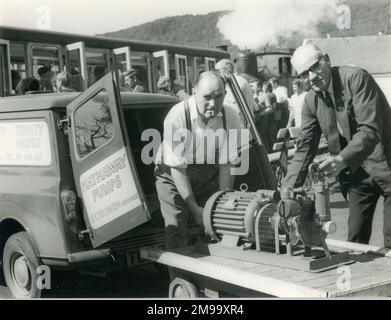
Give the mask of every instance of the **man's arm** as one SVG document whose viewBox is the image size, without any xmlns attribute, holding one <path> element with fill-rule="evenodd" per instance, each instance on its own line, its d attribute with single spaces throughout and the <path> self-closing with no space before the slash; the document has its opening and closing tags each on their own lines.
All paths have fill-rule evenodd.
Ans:
<svg viewBox="0 0 391 320">
<path fill-rule="evenodd" d="M 178 191 L 188 206 L 195 219 L 197 223 L 201 224 L 202 222 L 203 208 L 198 205 L 195 198 L 191 185 L 186 173 L 186 168 L 177 168 L 171 167 L 171 175 Z"/>
<path fill-rule="evenodd" d="M 292 127 L 292 125 L 294 118 L 294 110 L 293 106 L 290 105 L 289 110 L 289 117 L 287 123 L 286 128 L 288 128 Z"/>
<path fill-rule="evenodd" d="M 351 79 L 350 86 L 352 97 L 352 102 L 354 110 L 355 121 L 357 122 L 357 132 L 353 135 L 352 139 L 344 149 L 339 154 L 350 169 L 354 172 L 361 164 L 373 151 L 375 147 L 380 140 L 384 129 L 382 124 L 383 120 L 381 109 L 381 96 L 379 93 L 379 89 L 371 75 L 363 70 L 358 70 Z"/>
<path fill-rule="evenodd" d="M 293 188 L 302 186 L 308 173 L 308 167 L 312 162 L 316 155 L 318 148 L 321 135 L 321 128 L 314 112 L 310 109 L 309 104 L 310 102 L 307 94 L 302 111 L 302 125 L 300 135 L 298 140 L 297 149 L 289 167 L 288 172 L 283 183 L 283 188 Z"/>
<path fill-rule="evenodd" d="M 292 127 L 293 123 L 292 125 L 294 118 L 294 108 L 292 104 L 292 99 L 293 99 L 292 97 L 288 99 L 288 103 L 289 117 L 287 123 L 286 128 L 288 128 Z"/>
</svg>

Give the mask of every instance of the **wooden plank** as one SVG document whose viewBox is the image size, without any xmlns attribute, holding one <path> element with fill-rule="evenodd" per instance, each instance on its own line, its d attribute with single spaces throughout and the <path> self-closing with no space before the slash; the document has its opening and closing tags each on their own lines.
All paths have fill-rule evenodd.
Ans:
<svg viewBox="0 0 391 320">
<path fill-rule="evenodd" d="M 218 296 L 221 297 L 222 292 L 230 294 L 237 297 L 248 298 L 272 297 L 273 296 L 238 286 L 228 283 L 216 280 L 212 278 L 204 277 L 197 275 L 191 274 L 196 283 L 199 289 L 204 290 L 205 294 L 210 290 L 215 291 L 213 292 L 218 292 Z"/>
<path fill-rule="evenodd" d="M 275 151 L 280 151 L 283 147 L 286 142 L 282 141 L 284 142 L 277 142 L 273 144 L 272 150 Z M 290 140 L 288 143 L 288 149 L 294 148 L 295 144 L 294 140 Z"/>
<path fill-rule="evenodd" d="M 359 292 L 365 290 L 369 287 L 372 287 L 382 283 L 391 283 L 391 262 L 385 258 L 381 258 L 381 261 L 375 261 L 378 259 L 374 259 L 363 263 L 356 263 L 349 266 L 350 280 L 353 292 Z M 332 295 L 341 295 L 340 290 L 337 286 L 338 279 L 344 274 L 342 273 L 335 273 L 333 277 L 316 279 L 310 281 L 304 282 L 306 285 L 329 292 Z M 342 294 L 347 294 L 350 292 L 346 292 Z"/>
<path fill-rule="evenodd" d="M 271 163 L 279 161 L 281 152 L 272 152 L 274 153 L 269 153 L 268 156 L 269 162 Z M 320 154 L 326 152 L 327 152 L 327 144 L 320 142 L 318 150 L 318 154 Z M 296 148 L 293 148 L 288 150 L 288 157 L 290 160 L 293 156 L 296 150 Z"/>
<path fill-rule="evenodd" d="M 390 271 L 386 273 L 378 273 L 368 276 L 362 276 L 360 281 L 356 281 L 359 279 L 350 279 L 350 287 L 344 288 L 344 286 L 338 287 L 337 280 L 334 282 L 327 285 L 321 286 L 322 290 L 327 291 L 329 296 L 359 296 L 363 297 L 368 296 L 376 296 L 391 297 L 391 271 Z"/>
<path fill-rule="evenodd" d="M 217 243 L 218 244 L 207 244 L 209 253 L 216 256 L 234 259 L 241 261 L 248 261 L 261 264 L 272 265 L 277 267 L 310 272 L 320 272 L 329 269 L 333 269 L 337 265 L 349 263 L 350 259 L 347 252 L 335 254 L 331 255 L 331 259 L 326 258 L 312 259 L 300 255 L 296 256 L 290 256 L 287 254 L 281 254 L 281 255 L 265 252 L 254 252 L 254 250 L 242 250 L 239 248 L 228 248 Z"/>
<path fill-rule="evenodd" d="M 260 264 L 256 264 L 252 262 L 242 261 L 231 259 L 206 255 L 200 253 L 195 250 L 191 250 L 187 249 L 185 250 L 178 250 L 178 253 L 205 261 L 206 262 L 210 262 L 224 265 L 233 267 L 238 269 L 239 271 L 244 270 L 248 271 L 252 271 L 256 270 L 258 274 L 266 274 L 270 271 L 274 271 L 277 267 Z"/>
<path fill-rule="evenodd" d="M 294 270 L 259 264 L 246 262 L 246 266 L 244 268 L 242 261 L 231 262 L 231 266 L 238 269 L 238 272 L 245 268 L 248 272 L 263 275 L 283 281 L 290 282 L 297 284 L 304 285 L 310 288 L 319 289 L 326 292 L 331 296 L 349 295 L 350 296 L 360 296 L 361 291 L 363 296 L 368 295 L 375 295 L 380 292 L 386 293 L 390 294 L 387 281 L 391 283 L 391 264 L 385 263 L 378 258 L 366 263 L 357 263 L 348 267 L 354 270 L 351 274 L 352 287 L 354 291 L 348 293 L 338 290 L 337 285 L 337 281 L 341 274 L 335 269 L 319 273 L 302 272 Z M 381 280 L 379 277 L 382 272 L 386 272 L 384 284 L 378 284 Z M 368 269 L 375 271 L 374 276 L 368 275 Z M 223 258 L 215 257 L 216 261 Z M 226 259 L 223 261 L 228 261 L 233 259 Z M 369 276 L 363 277 L 364 273 Z M 388 258 L 379 258 L 383 260 Z"/>
<path fill-rule="evenodd" d="M 219 261 L 219 259 L 225 259 L 226 263 L 230 263 L 230 265 L 241 270 L 243 269 L 245 264 L 248 271 L 256 273 L 256 274 L 265 275 L 278 279 L 286 281 L 291 281 L 294 283 L 299 283 L 303 281 L 307 281 L 324 277 L 330 277 L 328 276 L 337 277 L 336 269 L 319 273 L 309 272 L 304 272 L 292 269 L 286 268 L 280 265 L 278 266 L 246 261 L 220 257 L 216 256 L 218 257 L 214 257 L 215 261 Z M 213 256 L 209 257 L 212 258 Z"/>
<path fill-rule="evenodd" d="M 347 292 L 338 290 L 337 285 L 337 281 L 341 274 L 335 269 L 320 273 L 311 273 L 269 266 L 269 267 L 260 264 L 246 263 L 246 271 L 251 272 L 280 280 L 297 284 L 304 285 L 309 288 L 318 289 L 327 292 L 329 296 L 387 296 L 391 295 L 391 265 L 384 265 L 384 262 L 379 262 L 373 266 L 365 264 L 350 265 L 349 267 L 353 269 L 351 281 L 352 285 L 352 290 Z M 244 269 L 240 260 L 235 263 L 231 263 L 231 266 L 238 268 L 238 272 Z M 368 269 L 375 271 L 373 275 L 368 275 Z M 374 263 L 374 260 L 368 263 Z M 386 272 L 386 275 L 380 272 Z M 367 276 L 362 275 L 367 274 Z"/>
<path fill-rule="evenodd" d="M 276 137 L 277 139 L 281 139 L 285 138 L 288 133 L 288 129 L 286 128 L 282 128 L 278 130 Z"/>
<path fill-rule="evenodd" d="M 264 293 L 275 296 L 288 297 L 322 296 L 326 297 L 343 296 L 391 296 L 391 259 L 376 257 L 369 255 L 369 261 L 361 262 L 348 266 L 351 272 L 351 290 L 345 290 L 337 288 L 337 281 L 342 274 L 335 269 L 320 273 L 313 273 L 287 269 L 279 267 L 213 256 L 207 256 L 191 251 L 187 248 L 180 253 L 169 253 L 175 256 L 166 255 L 162 250 L 152 249 L 159 262 L 198 274 L 201 276 L 242 287 L 241 294 L 246 294 L 246 289 Z M 364 255 L 356 255 L 357 259 L 362 261 Z"/>
<path fill-rule="evenodd" d="M 173 252 L 165 252 L 161 250 L 152 248 L 143 248 L 141 251 L 141 257 L 145 259 L 150 260 L 193 273 L 199 274 L 204 276 L 243 287 L 249 289 L 280 297 L 325 297 L 326 293 L 320 290 L 316 290 L 302 286 L 271 278 L 266 276 L 262 276 L 246 271 L 241 271 L 239 277 L 237 268 L 228 267 L 221 264 L 203 261 Z"/>
<path fill-rule="evenodd" d="M 358 243 L 354 243 L 346 241 L 342 241 L 333 239 L 326 239 L 326 241 L 327 245 L 331 248 L 335 248 L 354 251 L 359 252 L 368 253 L 376 255 L 383 256 L 391 258 L 391 249 L 388 249 L 383 247 L 367 245 Z"/>
<path fill-rule="evenodd" d="M 271 270 L 267 272 L 268 276 L 289 282 L 296 283 L 302 283 L 315 280 L 322 278 L 333 276 L 335 272 L 336 273 L 335 269 L 319 273 L 308 272 L 304 272 L 290 269 L 282 268 L 275 269 L 273 270 Z M 255 271 L 253 271 L 257 273 L 259 272 Z M 310 284 L 309 287 L 311 287 Z"/>
</svg>

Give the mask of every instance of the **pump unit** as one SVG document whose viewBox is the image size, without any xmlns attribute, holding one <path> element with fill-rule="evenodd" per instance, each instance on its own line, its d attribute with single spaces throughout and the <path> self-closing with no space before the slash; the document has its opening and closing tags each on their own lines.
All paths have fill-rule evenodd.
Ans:
<svg viewBox="0 0 391 320">
<path fill-rule="evenodd" d="M 310 171 L 313 177 L 311 187 L 303 192 L 289 192 L 281 195 L 278 191 L 262 190 L 255 192 L 248 192 L 228 190 L 218 192 L 209 198 L 204 208 L 203 219 L 206 233 L 217 243 L 205 245 L 203 249 L 207 248 L 209 254 L 236 259 L 313 272 L 317 272 L 333 268 L 339 265 L 352 263 L 348 252 L 338 253 L 330 252 L 325 241 L 327 235 L 336 232 L 336 223 L 331 220 L 328 185 L 316 165 L 312 165 Z"/>
</svg>

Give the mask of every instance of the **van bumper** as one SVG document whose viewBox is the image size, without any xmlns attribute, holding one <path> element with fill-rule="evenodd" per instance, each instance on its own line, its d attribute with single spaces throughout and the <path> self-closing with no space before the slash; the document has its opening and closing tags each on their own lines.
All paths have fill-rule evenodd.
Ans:
<svg viewBox="0 0 391 320">
<path fill-rule="evenodd" d="M 89 262 L 97 261 L 101 260 L 106 259 L 111 256 L 111 250 L 106 248 L 107 249 L 97 249 L 79 252 L 73 253 L 68 254 L 66 258 L 42 257 L 40 257 L 43 264 L 51 266 L 55 266 L 60 268 L 65 267 L 63 268 L 68 268 L 72 266 L 72 265 Z"/>
<path fill-rule="evenodd" d="M 105 249 L 97 249 L 79 252 L 73 253 L 68 254 L 68 262 L 71 264 L 75 264 L 92 261 L 105 259 L 111 256 L 111 250 L 107 248 Z"/>
</svg>

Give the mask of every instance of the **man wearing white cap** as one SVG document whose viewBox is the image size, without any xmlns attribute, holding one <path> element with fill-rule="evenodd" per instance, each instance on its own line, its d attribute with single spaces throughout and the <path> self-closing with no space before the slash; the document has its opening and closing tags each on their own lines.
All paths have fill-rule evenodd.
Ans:
<svg viewBox="0 0 391 320">
<path fill-rule="evenodd" d="M 332 67 L 328 56 L 313 44 L 309 43 L 298 47 L 292 57 L 291 62 L 302 80 L 307 81 L 311 87 L 306 97 L 302 112 L 302 130 L 299 138 L 298 147 L 283 184 L 283 188 L 293 188 L 302 186 L 308 171 L 308 167 L 315 157 L 322 131 L 327 138 L 330 155 L 320 164 L 320 168 L 328 178 L 339 178 L 343 193 L 349 197 L 348 241 L 368 244 L 370 240 L 373 216 L 379 196 L 384 196 L 384 247 L 391 247 L 391 109 L 382 91 L 368 72 L 360 68 L 349 66 Z"/>
</svg>

